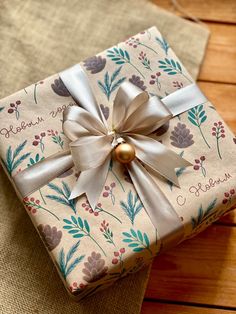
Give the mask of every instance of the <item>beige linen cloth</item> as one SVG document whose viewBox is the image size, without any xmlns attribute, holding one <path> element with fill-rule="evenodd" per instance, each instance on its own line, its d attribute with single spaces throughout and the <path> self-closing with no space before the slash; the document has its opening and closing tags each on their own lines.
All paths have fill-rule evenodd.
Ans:
<svg viewBox="0 0 236 314">
<path fill-rule="evenodd" d="M 2 0 L 0 4 L 0 62 L 1 66 L 0 87 L 0 99 L 32 83 L 70 66 L 134 34 L 151 26 L 156 25 L 168 41 L 193 77 L 197 77 L 199 67 L 203 58 L 209 32 L 199 26 L 181 19 L 161 9 L 149 2 L 140 0 L 120 1 L 103 0 L 97 1 L 64 1 Z M 148 269 L 119 281 L 111 287 L 77 304 L 69 298 L 48 255 L 23 207 L 14 192 L 12 187 L 1 168 L 0 183 L 0 210 L 1 214 L 0 231 L 0 312 L 5 314 L 24 313 L 110 313 L 139 313 L 148 278 Z"/>
</svg>

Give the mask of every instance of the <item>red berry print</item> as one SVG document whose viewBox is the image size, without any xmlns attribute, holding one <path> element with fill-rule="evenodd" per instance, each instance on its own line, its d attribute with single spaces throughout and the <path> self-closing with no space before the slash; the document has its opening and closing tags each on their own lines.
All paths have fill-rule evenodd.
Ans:
<svg viewBox="0 0 236 314">
<path fill-rule="evenodd" d="M 51 129 L 51 130 L 46 131 L 48 132 L 48 136 L 50 136 L 53 142 L 54 143 L 60 146 L 61 149 L 63 149 L 63 146 L 64 142 L 58 132 L 59 131 L 55 131 Z M 45 132 L 44 134 L 43 132 L 44 136 L 46 136 Z"/>
<path fill-rule="evenodd" d="M 17 120 L 19 119 L 20 115 L 18 107 L 19 106 L 21 105 L 21 101 L 19 100 L 18 100 L 14 103 L 10 103 L 8 111 L 9 114 L 11 114 L 15 112 L 15 115 Z"/>
<path fill-rule="evenodd" d="M 159 80 L 159 78 L 161 75 L 161 73 L 159 72 L 157 72 L 153 74 L 150 76 L 150 80 L 149 83 L 151 85 L 157 84 L 156 85 L 160 91 L 161 87 L 161 84 Z"/>
<path fill-rule="evenodd" d="M 110 228 L 109 225 L 109 223 L 104 220 L 103 221 L 100 226 L 100 230 L 108 243 L 112 244 L 114 247 L 115 245 L 113 238 L 113 233 Z M 118 255 L 115 255 L 115 252 L 114 255 L 115 256 L 119 256 L 119 254 L 117 251 Z"/>
<path fill-rule="evenodd" d="M 113 206 L 115 203 L 115 195 L 113 194 L 113 190 L 116 186 L 116 184 L 117 183 L 113 182 L 109 185 L 111 186 L 105 186 L 104 189 L 105 190 L 102 195 L 103 195 L 104 198 L 106 198 L 110 196 Z"/>
<path fill-rule="evenodd" d="M 35 134 L 34 139 L 32 143 L 33 146 L 39 146 L 40 149 L 43 154 L 45 147 L 45 146 L 43 142 L 43 138 L 45 137 L 45 132 L 40 133 L 42 134 L 36 135 Z"/>
<path fill-rule="evenodd" d="M 203 164 L 204 164 L 205 159 L 206 160 L 205 156 L 201 156 L 199 159 L 195 159 L 195 165 L 193 165 L 193 169 L 197 171 L 200 170 L 201 170 L 203 176 L 206 177 L 206 170 Z"/>
<path fill-rule="evenodd" d="M 219 158 L 222 159 L 221 153 L 220 151 L 220 147 L 219 145 L 220 139 L 224 139 L 225 137 L 225 130 L 222 122 L 220 120 L 219 122 L 215 122 L 213 127 L 212 128 L 212 136 L 216 138 L 217 150 Z"/>
<path fill-rule="evenodd" d="M 33 197 L 27 198 L 29 197 L 25 197 L 23 200 L 23 202 L 25 206 L 31 214 L 35 215 L 39 209 L 45 211 L 50 214 L 55 218 L 58 220 L 60 219 L 53 213 L 48 209 L 42 206 L 40 200 L 36 199 Z"/>
<path fill-rule="evenodd" d="M 231 188 L 233 189 L 229 189 L 231 190 L 224 193 L 224 197 L 222 201 L 222 204 L 229 204 L 230 206 L 231 202 L 233 196 L 234 198 L 235 193 L 235 189 Z"/>
</svg>

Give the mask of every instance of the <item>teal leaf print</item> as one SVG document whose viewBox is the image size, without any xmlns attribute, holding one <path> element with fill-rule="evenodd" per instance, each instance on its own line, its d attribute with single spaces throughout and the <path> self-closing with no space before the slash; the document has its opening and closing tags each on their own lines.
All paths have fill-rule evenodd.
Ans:
<svg viewBox="0 0 236 314">
<path fill-rule="evenodd" d="M 170 48 L 168 43 L 167 42 L 164 38 L 160 38 L 156 37 L 155 38 L 157 42 L 164 51 L 167 57 L 168 53 L 168 49 Z"/>
<path fill-rule="evenodd" d="M 4 109 L 4 107 L 0 107 L 0 111 L 1 113 Z"/>
<path fill-rule="evenodd" d="M 210 147 L 210 146 L 205 137 L 202 131 L 201 125 L 206 121 L 207 117 L 206 113 L 204 109 L 203 104 L 201 104 L 193 108 L 188 111 L 188 119 L 194 126 L 198 127 L 198 128 L 205 143 L 208 147 L 209 149 Z"/>
<path fill-rule="evenodd" d="M 178 168 L 176 171 L 176 174 L 177 178 L 182 175 L 186 168 L 187 167 L 180 167 L 182 168 Z M 171 191 L 173 189 L 173 185 L 174 185 L 172 181 L 167 180 L 167 183 L 170 188 Z M 184 151 L 183 151 L 178 155 L 181 157 L 183 157 L 184 153 Z"/>
<path fill-rule="evenodd" d="M 109 101 L 110 97 L 110 96 L 112 92 L 113 92 L 125 81 L 126 77 L 123 77 L 117 80 L 117 78 L 120 72 L 122 67 L 121 66 L 116 70 L 115 70 L 111 76 L 112 77 L 110 77 L 108 72 L 105 73 L 104 79 L 104 83 L 102 83 L 99 79 L 98 84 L 98 85 L 101 90 L 106 96 Z"/>
<path fill-rule="evenodd" d="M 37 153 L 35 156 L 35 158 L 32 158 L 32 156 L 29 160 L 29 164 L 28 162 L 27 167 L 29 167 L 39 162 L 40 161 L 44 160 L 46 158 L 42 157 L 39 157 L 41 156 Z"/>
<path fill-rule="evenodd" d="M 73 238 L 82 238 L 87 237 L 89 238 L 98 246 L 105 256 L 106 256 L 106 254 L 102 247 L 99 244 L 91 234 L 90 231 L 90 227 L 88 222 L 80 217 L 76 218 L 75 216 L 71 216 L 71 220 L 67 219 L 63 219 L 63 220 L 66 225 L 63 226 L 63 229 L 67 230 L 69 234 L 71 234 Z"/>
<path fill-rule="evenodd" d="M 107 53 L 107 57 L 108 57 L 118 65 L 128 64 L 131 66 L 144 78 L 144 76 L 135 65 L 131 62 L 130 57 L 128 51 L 125 50 L 117 47 L 113 47 L 113 48 L 108 50 Z"/>
<path fill-rule="evenodd" d="M 123 240 L 124 243 L 127 243 L 130 248 L 132 248 L 133 252 L 141 252 L 145 250 L 147 250 L 150 254 L 152 257 L 152 252 L 150 249 L 150 242 L 148 237 L 146 233 L 143 233 L 139 230 L 135 231 L 135 230 L 131 228 L 130 231 L 131 232 L 124 232 L 122 233 L 125 238 Z"/>
<path fill-rule="evenodd" d="M 84 259 L 85 255 L 82 255 L 76 258 L 72 261 L 71 261 L 78 248 L 80 244 L 80 241 L 79 241 L 71 247 L 68 252 L 66 256 L 65 255 L 64 248 L 61 249 L 59 255 L 59 268 L 64 279 L 71 273 L 80 262 Z"/>
<path fill-rule="evenodd" d="M 31 153 L 28 153 L 20 155 L 20 154 L 24 148 L 27 142 L 27 140 L 26 140 L 22 143 L 13 151 L 11 146 L 9 146 L 7 150 L 6 157 L 5 165 L 10 175 L 12 175 L 12 173 L 23 161 L 29 157 Z"/>
<path fill-rule="evenodd" d="M 69 200 L 69 199 L 71 192 L 71 191 L 68 185 L 63 180 L 62 183 L 62 188 L 53 183 L 49 183 L 48 186 L 50 188 L 59 195 L 46 195 L 47 198 L 51 200 L 55 201 L 63 205 L 70 207 L 76 215 L 76 208 L 75 199 Z"/>
<path fill-rule="evenodd" d="M 205 211 L 203 209 L 201 204 L 198 210 L 198 215 L 195 217 L 191 217 L 192 228 L 194 229 L 198 227 L 213 214 L 213 210 L 216 204 L 217 199 L 215 198 L 207 207 Z"/>
<path fill-rule="evenodd" d="M 160 70 L 161 69 L 169 75 L 173 75 L 180 74 L 186 78 L 190 83 L 192 81 L 183 73 L 182 68 L 179 62 L 172 59 L 165 58 L 164 60 L 160 60 L 158 61 L 159 65 Z"/>
<path fill-rule="evenodd" d="M 61 149 L 63 149 L 64 142 L 61 137 L 58 133 L 58 131 L 55 131 L 51 129 L 52 130 L 48 130 L 48 136 L 50 136 L 53 142 L 54 143 L 60 146 Z"/>
<path fill-rule="evenodd" d="M 127 203 L 126 203 L 123 201 L 120 202 L 121 207 L 126 214 L 129 218 L 133 226 L 134 223 L 134 220 L 136 216 L 140 211 L 143 207 L 142 203 L 140 202 L 137 194 L 134 196 L 132 192 L 133 191 L 129 191 L 127 199 Z"/>
</svg>

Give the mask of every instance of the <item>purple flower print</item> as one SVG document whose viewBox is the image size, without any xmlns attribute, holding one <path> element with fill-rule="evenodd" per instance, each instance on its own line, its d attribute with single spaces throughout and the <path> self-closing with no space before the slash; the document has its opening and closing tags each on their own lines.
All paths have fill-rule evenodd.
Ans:
<svg viewBox="0 0 236 314">
<path fill-rule="evenodd" d="M 142 90 L 144 91 L 148 88 L 144 85 L 144 81 L 142 81 L 140 77 L 136 75 L 131 75 L 133 76 L 129 79 L 129 83 L 130 82 L 138 87 Z"/>
<path fill-rule="evenodd" d="M 113 193 L 113 190 L 116 186 L 115 182 L 113 182 L 109 185 L 111 186 L 107 186 L 107 184 L 104 189 L 106 190 L 103 193 L 103 197 L 105 197 L 105 198 L 109 196 L 110 196 L 113 206 L 115 203 L 115 197 Z"/>
<path fill-rule="evenodd" d="M 46 135 L 46 134 L 47 133 L 43 132 L 38 135 L 36 135 L 34 136 L 35 140 L 32 142 L 33 146 L 38 146 L 38 144 L 41 150 L 41 152 L 44 152 L 45 144 L 44 146 L 43 139 Z"/>
<path fill-rule="evenodd" d="M 197 171 L 201 169 L 201 171 L 204 177 L 206 177 L 206 170 L 204 166 L 203 165 L 204 162 L 206 158 L 204 157 L 206 156 L 202 156 L 198 159 L 195 159 L 195 166 L 194 164 L 193 169 Z"/>
<path fill-rule="evenodd" d="M 82 271 L 84 275 L 83 278 L 86 282 L 90 283 L 95 282 L 99 280 L 107 274 L 108 268 L 109 267 L 105 266 L 105 260 L 101 258 L 101 254 L 100 253 L 92 252 L 90 256 L 87 258 L 87 262 L 84 263 L 84 268 Z"/>
<path fill-rule="evenodd" d="M 156 84 L 159 90 L 161 89 L 161 85 L 159 81 L 159 76 L 160 78 L 161 74 L 160 72 L 156 72 L 156 73 L 151 75 L 150 79 L 149 84 L 152 85 Z"/>
<path fill-rule="evenodd" d="M 15 112 L 16 119 L 18 120 L 20 115 L 19 113 L 18 106 L 22 103 L 20 102 L 22 101 L 18 100 L 14 103 L 10 103 L 10 108 L 8 109 L 8 113 L 11 114 Z"/>
<path fill-rule="evenodd" d="M 66 87 L 60 77 L 59 79 L 55 79 L 53 84 L 51 84 L 51 87 L 54 92 L 58 95 L 64 97 L 69 97 L 70 95 L 70 94 Z"/>
<path fill-rule="evenodd" d="M 212 136 L 216 138 L 217 147 L 217 151 L 220 159 L 222 159 L 222 156 L 221 155 L 219 143 L 220 139 L 226 138 L 225 137 L 225 132 L 224 127 L 221 121 L 217 122 L 215 122 L 213 127 L 212 128 Z"/>
<path fill-rule="evenodd" d="M 43 240 L 49 251 L 51 251 L 56 248 L 59 244 L 61 240 L 62 236 L 62 231 L 58 230 L 57 229 L 55 226 L 51 227 L 50 225 L 44 225 L 40 224 L 38 227 L 38 230 Z"/>
<path fill-rule="evenodd" d="M 101 57 L 102 56 L 92 56 L 84 61 L 84 65 L 86 69 L 86 70 L 91 72 L 91 74 L 95 74 L 101 72 L 105 67 L 106 63 L 106 59 Z"/>
</svg>

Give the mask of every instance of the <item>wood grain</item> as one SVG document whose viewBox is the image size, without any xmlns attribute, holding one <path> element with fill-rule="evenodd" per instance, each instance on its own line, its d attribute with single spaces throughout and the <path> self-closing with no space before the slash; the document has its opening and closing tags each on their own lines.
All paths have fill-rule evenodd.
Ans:
<svg viewBox="0 0 236 314">
<path fill-rule="evenodd" d="M 216 108 L 219 113 L 234 133 L 236 134 L 236 108 L 235 104 L 236 94 L 236 85 L 230 84 L 225 84 L 219 83 L 217 84 L 209 82 L 198 82 L 198 83 L 200 87 L 207 97 L 212 103 Z"/>
<path fill-rule="evenodd" d="M 147 302 L 144 302 L 142 307 L 141 314 L 152 314 L 156 313 L 165 314 L 235 314 L 235 311 L 219 309 L 207 308 L 182 305 L 174 304 L 168 304 L 156 302 L 151 302 L 145 301 Z"/>
<path fill-rule="evenodd" d="M 236 286 L 236 228 L 218 225 L 214 225 L 196 237 L 185 242 L 176 248 L 161 256 L 157 257 L 154 261 L 150 276 L 149 282 L 145 296 L 149 298 L 182 302 L 189 302 L 209 305 L 231 307 L 236 309 L 236 300 L 235 296 Z"/>
<path fill-rule="evenodd" d="M 236 23 L 236 1 L 234 0 L 204 0 L 178 0 L 178 2 L 184 9 L 186 11 L 190 14 L 195 16 L 200 19 L 207 21 L 214 21 L 228 23 Z M 185 14 L 182 14 L 175 9 L 170 0 L 152 0 L 152 2 L 159 6 L 164 8 L 178 15 L 185 16 Z"/>
<path fill-rule="evenodd" d="M 211 81 L 216 82 L 232 83 L 236 84 L 236 25 L 227 25 L 223 24 L 207 23 L 208 26 L 211 32 L 211 34 L 206 52 L 205 59 L 200 72 L 199 76 L 199 80 Z"/>
</svg>

